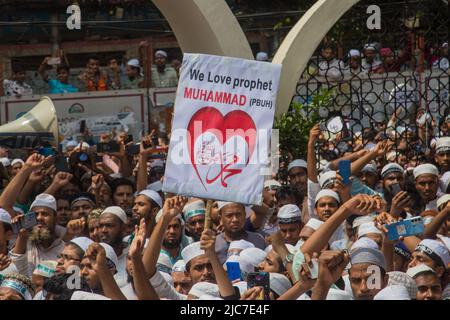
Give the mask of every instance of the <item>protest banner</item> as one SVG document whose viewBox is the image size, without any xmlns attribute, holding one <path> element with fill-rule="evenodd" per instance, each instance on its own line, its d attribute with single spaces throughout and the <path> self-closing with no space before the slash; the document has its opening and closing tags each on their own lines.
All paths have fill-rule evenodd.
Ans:
<svg viewBox="0 0 450 320">
<path fill-rule="evenodd" d="M 268 154 L 281 66 L 269 63 L 226 57 L 198 54 L 185 54 L 175 101 L 175 114 L 173 122 L 170 145 L 163 187 L 163 191 L 209 199 L 239 202 L 246 204 L 260 204 L 261 200 L 264 177 L 261 173 L 261 169 L 268 165 Z"/>
</svg>

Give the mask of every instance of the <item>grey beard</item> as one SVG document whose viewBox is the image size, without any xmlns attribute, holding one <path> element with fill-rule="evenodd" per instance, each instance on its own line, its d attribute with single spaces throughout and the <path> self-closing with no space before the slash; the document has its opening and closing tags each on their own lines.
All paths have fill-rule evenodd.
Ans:
<svg viewBox="0 0 450 320">
<path fill-rule="evenodd" d="M 41 244 L 46 241 L 52 239 L 53 235 L 49 228 L 46 227 L 41 229 L 34 227 L 31 232 L 29 239 L 33 242 L 37 244 Z"/>
</svg>

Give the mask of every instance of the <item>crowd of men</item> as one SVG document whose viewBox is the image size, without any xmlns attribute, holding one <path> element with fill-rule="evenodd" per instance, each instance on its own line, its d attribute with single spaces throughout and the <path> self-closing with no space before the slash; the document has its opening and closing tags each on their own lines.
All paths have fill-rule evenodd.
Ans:
<svg viewBox="0 0 450 320">
<path fill-rule="evenodd" d="M 265 178 L 261 205 L 214 201 L 205 227 L 208 199 L 191 198 L 162 191 L 167 147 L 164 140 L 149 136 L 143 138 L 139 153 L 133 156 L 127 152 L 127 133 L 109 137 L 121 145 L 119 153 L 97 154 L 96 147 L 83 142 L 68 142 L 61 154 L 45 156 L 38 150 L 21 158 L 9 159 L 15 150 L 0 147 L 3 189 L 0 198 L 0 300 L 32 300 L 103 299 L 122 300 L 193 299 L 256 300 L 264 298 L 274 300 L 384 300 L 395 299 L 437 300 L 450 298 L 450 225 L 450 134 L 437 135 L 431 149 L 420 158 L 403 160 L 391 152 L 401 141 L 387 137 L 318 163 L 322 131 L 319 123 L 310 132 L 307 160 L 293 159 L 287 166 L 288 180 L 283 181 L 277 176 Z M 410 234 L 397 229 L 400 236 L 390 237 L 391 223 L 404 222 L 414 217 L 423 222 L 424 230 Z M 350 160 L 350 178 L 347 182 L 338 168 L 341 160 Z M 67 165 L 63 170 L 61 160 Z"/>
<path fill-rule="evenodd" d="M 71 69 L 65 58 L 55 62 L 55 58 L 50 57 L 46 57 L 38 68 L 38 72 L 41 78 L 45 81 L 49 88 L 49 93 L 53 94 L 92 91 L 101 91 L 112 90 L 137 89 L 145 87 L 144 74 L 143 68 L 139 60 L 135 58 L 129 59 L 120 64 L 118 60 L 114 58 L 108 61 L 108 65 L 104 68 L 100 67 L 100 57 L 93 55 L 87 59 L 85 70 L 80 73 L 75 79 L 71 79 Z M 179 71 L 181 63 L 178 59 L 173 59 L 169 65 L 167 61 L 168 57 L 167 51 L 161 50 L 156 50 L 154 57 L 154 63 L 151 70 L 151 87 L 156 88 L 161 88 L 176 87 L 178 83 Z M 31 85 L 26 82 L 26 71 L 22 65 L 14 65 L 12 79 L 3 81 L 5 95 L 19 97 L 33 94 L 33 89 Z M 52 79 L 47 72 L 56 66 L 56 76 Z"/>
</svg>

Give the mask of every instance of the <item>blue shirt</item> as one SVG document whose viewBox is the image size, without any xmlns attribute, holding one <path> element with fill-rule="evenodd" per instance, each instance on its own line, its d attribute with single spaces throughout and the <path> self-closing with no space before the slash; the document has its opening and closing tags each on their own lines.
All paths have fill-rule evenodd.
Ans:
<svg viewBox="0 0 450 320">
<path fill-rule="evenodd" d="M 59 93 L 72 93 L 80 91 L 75 87 L 69 84 L 67 84 L 63 83 L 58 80 L 49 80 L 48 83 L 51 89 L 50 88 L 50 93 L 54 94 Z"/>
</svg>

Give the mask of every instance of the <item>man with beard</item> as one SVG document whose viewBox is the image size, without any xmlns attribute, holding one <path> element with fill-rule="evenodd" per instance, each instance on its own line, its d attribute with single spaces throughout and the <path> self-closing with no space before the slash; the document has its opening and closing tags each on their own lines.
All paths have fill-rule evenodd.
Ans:
<svg viewBox="0 0 450 320">
<path fill-rule="evenodd" d="M 133 207 L 133 197 L 135 190 L 135 186 L 133 182 L 127 179 L 123 178 L 119 178 L 112 181 L 111 190 L 112 188 L 113 201 L 113 205 L 121 208 L 125 211 Z"/>
<path fill-rule="evenodd" d="M 344 63 L 340 60 L 335 58 L 335 49 L 330 45 L 325 45 L 322 49 L 322 57 L 324 60 L 319 64 L 319 68 L 318 75 L 325 77 L 327 81 L 334 81 L 342 79 L 345 67 Z"/>
<path fill-rule="evenodd" d="M 278 222 L 281 233 L 285 243 L 295 246 L 299 240 L 300 232 L 303 226 L 301 219 L 301 211 L 296 205 L 288 204 L 282 207 L 281 207 L 278 213 Z"/>
<path fill-rule="evenodd" d="M 183 248 L 182 244 L 183 236 L 183 221 L 180 214 L 178 217 L 172 218 L 168 225 L 165 233 L 163 239 L 160 255 L 159 262 L 162 262 L 164 259 L 164 255 L 168 257 L 170 262 L 164 264 L 169 264 L 170 269 L 177 261 L 182 259 L 181 252 Z"/>
<path fill-rule="evenodd" d="M 450 171 L 450 137 L 441 137 L 443 138 L 439 138 L 436 142 L 436 151 L 435 160 L 439 168 L 441 173 L 446 173 L 444 172 Z"/>
<path fill-rule="evenodd" d="M 229 245 L 232 241 L 241 240 L 245 240 L 254 244 L 256 248 L 264 250 L 266 246 L 264 238 L 260 234 L 248 231 L 245 230 L 246 213 L 245 208 L 242 204 L 230 202 L 219 202 L 218 205 L 221 223 L 224 229 L 223 233 L 219 234 L 216 239 L 216 249 L 219 259 L 222 264 L 226 262 Z"/>
<path fill-rule="evenodd" d="M 138 193 L 134 200 L 133 213 L 139 221 L 143 218 L 145 221 L 147 228 L 146 234 L 146 238 L 150 237 L 150 235 L 156 223 L 155 219 L 158 212 L 162 207 L 162 201 L 161 197 L 157 191 L 145 189 Z"/>
<path fill-rule="evenodd" d="M 118 261 L 114 249 L 106 243 L 92 243 L 88 248 L 81 262 L 81 275 L 86 281 L 93 292 L 107 297 L 114 300 L 127 300 L 120 290 L 114 278 L 114 276 L 117 272 Z"/>
<path fill-rule="evenodd" d="M 117 257 L 117 261 L 116 266 L 119 279 L 121 281 L 125 281 L 127 277 L 126 268 L 127 257 L 129 246 L 123 240 L 127 226 L 127 222 L 128 222 L 126 214 L 122 208 L 116 206 L 112 206 L 105 209 L 100 216 L 99 223 L 100 238 L 101 242 L 105 242 L 113 248 Z"/>
<path fill-rule="evenodd" d="M 55 231 L 56 223 L 56 214 L 57 210 L 56 199 L 51 195 L 43 193 L 44 194 L 39 194 L 31 205 L 30 211 L 36 214 L 37 225 L 32 230 L 29 238 L 29 242 L 27 248 L 27 252 L 29 271 L 29 275 L 41 261 L 48 260 L 57 260 L 59 253 L 64 249 L 64 243 L 62 239 L 58 238 Z"/>
<path fill-rule="evenodd" d="M 158 50 L 155 54 L 155 66 L 152 66 L 152 87 L 161 88 L 176 87 L 178 83 L 178 79 L 176 71 L 171 67 L 166 65 L 167 56 L 166 52 L 162 50 Z"/>
<path fill-rule="evenodd" d="M 183 215 L 186 222 L 186 234 L 194 239 L 194 241 L 199 241 L 202 233 L 204 229 L 205 215 L 206 210 L 204 201 L 200 199 L 195 199 L 184 206 L 183 210 Z"/>
<path fill-rule="evenodd" d="M 302 194 L 302 198 L 306 194 L 307 188 L 307 162 L 301 159 L 297 159 L 293 161 L 288 165 L 288 174 L 289 182 L 292 188 Z M 303 199 L 296 199 L 299 206 L 302 203 Z"/>
<path fill-rule="evenodd" d="M 416 167 L 413 172 L 415 181 L 415 186 L 418 193 L 421 199 L 422 205 L 422 211 L 429 210 L 437 210 L 437 194 L 439 186 L 439 174 L 438 170 L 434 165 L 430 164 L 423 164 Z"/>
<path fill-rule="evenodd" d="M 435 240 L 427 239 L 423 239 L 417 246 L 412 254 L 412 258 L 407 268 L 411 268 L 421 264 L 424 264 L 433 269 L 437 275 L 441 280 L 444 283 L 448 274 L 447 268 L 450 263 L 450 253 L 446 246 L 442 242 Z"/>
<path fill-rule="evenodd" d="M 399 164 L 395 163 L 389 163 L 382 168 L 381 173 L 383 195 L 387 203 L 387 209 L 390 210 L 391 214 L 400 215 L 408 205 L 411 199 L 408 194 L 405 190 L 405 181 L 404 170 Z M 398 183 L 402 191 L 398 192 L 396 195 L 392 196 L 392 186 Z"/>
<path fill-rule="evenodd" d="M 84 256 L 86 251 L 90 244 L 95 242 L 86 237 L 77 237 L 66 243 L 63 250 L 58 256 L 56 268 L 56 273 L 68 273 L 71 266 L 79 266 Z"/>
</svg>

